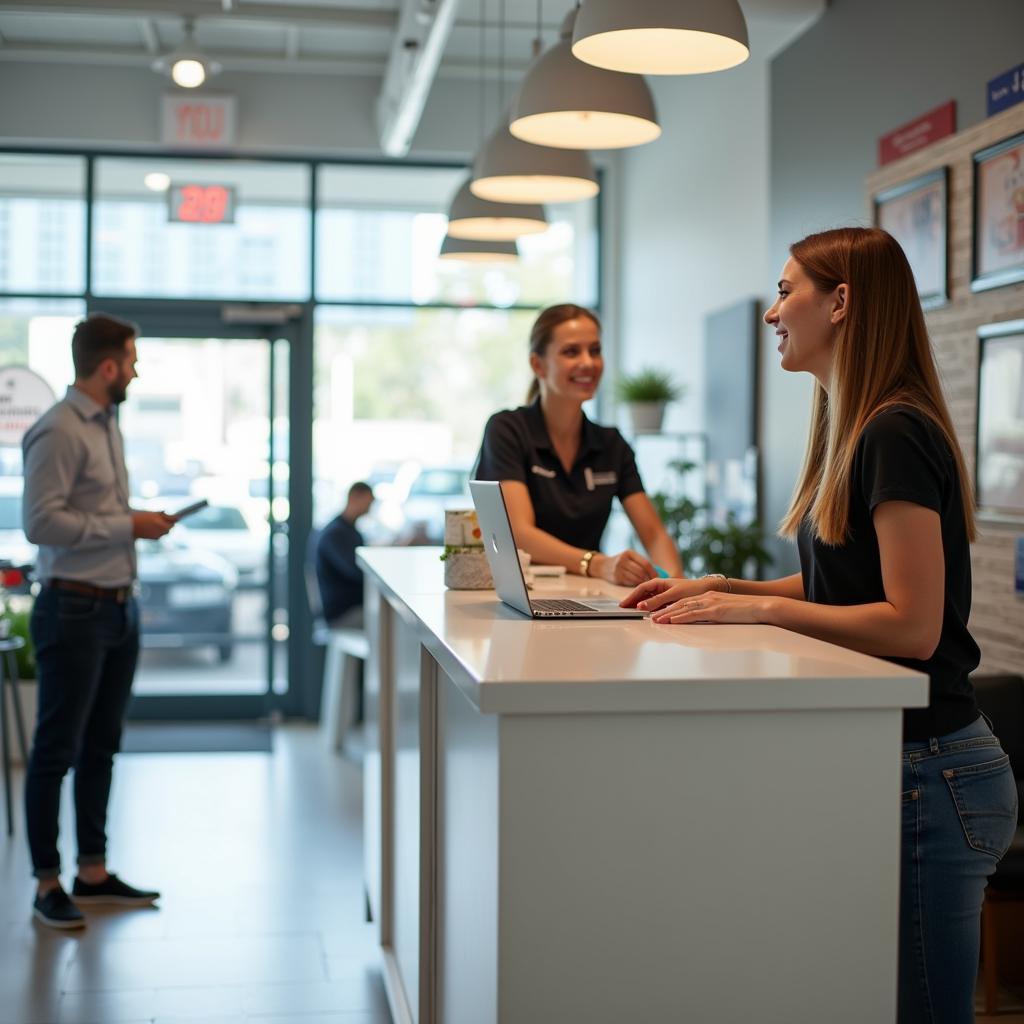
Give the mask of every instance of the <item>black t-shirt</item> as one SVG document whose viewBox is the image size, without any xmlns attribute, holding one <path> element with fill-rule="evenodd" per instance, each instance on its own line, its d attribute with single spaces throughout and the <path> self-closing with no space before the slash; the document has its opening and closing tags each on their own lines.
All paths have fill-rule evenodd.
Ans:
<svg viewBox="0 0 1024 1024">
<path fill-rule="evenodd" d="M 623 499 L 643 490 L 633 451 L 616 428 L 599 426 L 583 416 L 580 447 L 571 471 L 567 474 L 553 447 L 538 399 L 531 405 L 495 413 L 487 423 L 474 475 L 477 480 L 516 480 L 527 485 L 534 509 L 536 526 L 566 543 L 597 551 L 610 514 L 613 497 Z"/>
<path fill-rule="evenodd" d="M 979 664 L 980 650 L 966 627 L 971 605 L 971 571 L 969 547 L 956 463 L 942 432 L 926 415 L 902 405 L 881 412 L 862 430 L 853 461 L 849 520 L 850 536 L 846 543 L 835 548 L 819 541 L 805 522 L 797 536 L 806 599 L 828 605 L 855 605 L 885 601 L 878 543 L 871 516 L 876 506 L 890 500 L 908 501 L 939 513 L 945 568 L 945 594 L 943 624 L 938 647 L 927 661 L 898 658 L 885 659 L 928 674 L 930 681 L 930 707 L 904 711 L 904 740 L 916 741 L 953 732 L 973 722 L 979 714 L 968 674 Z"/>
</svg>

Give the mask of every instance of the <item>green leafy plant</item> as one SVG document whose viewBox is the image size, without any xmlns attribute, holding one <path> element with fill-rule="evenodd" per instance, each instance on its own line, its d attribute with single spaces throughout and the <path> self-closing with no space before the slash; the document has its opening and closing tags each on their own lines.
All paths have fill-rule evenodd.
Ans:
<svg viewBox="0 0 1024 1024">
<path fill-rule="evenodd" d="M 680 486 L 674 494 L 656 493 L 650 497 L 670 536 L 677 546 L 688 575 L 720 573 L 733 578 L 757 578 L 774 561 L 763 545 L 763 531 L 759 523 L 741 524 L 731 512 L 723 525 L 708 521 L 708 508 L 686 496 L 682 489 L 682 479 L 697 467 L 696 463 L 684 460 L 669 462 L 669 468 L 680 478 Z"/>
<path fill-rule="evenodd" d="M 9 623 L 9 636 L 18 636 L 23 638 L 25 642 L 24 646 L 15 652 L 19 678 L 23 680 L 33 680 L 37 678 L 36 660 L 29 630 L 29 621 L 31 613 L 31 602 L 24 607 L 13 608 L 9 605 L 2 618 Z"/>
<path fill-rule="evenodd" d="M 623 375 L 617 380 L 616 389 L 618 396 L 623 402 L 630 403 L 670 402 L 681 398 L 684 392 L 683 387 L 675 383 L 670 374 L 654 369 L 647 368 L 639 371 L 633 375 Z"/>
</svg>

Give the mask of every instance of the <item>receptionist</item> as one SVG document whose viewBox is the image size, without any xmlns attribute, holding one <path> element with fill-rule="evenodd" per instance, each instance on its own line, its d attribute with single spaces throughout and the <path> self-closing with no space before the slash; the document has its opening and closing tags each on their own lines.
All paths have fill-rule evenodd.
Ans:
<svg viewBox="0 0 1024 1024">
<path fill-rule="evenodd" d="M 593 312 L 569 303 L 544 309 L 531 330 L 529 363 L 534 376 L 525 406 L 496 413 L 487 421 L 474 478 L 501 482 L 517 546 L 530 554 L 534 563 L 564 565 L 568 571 L 622 585 L 635 585 L 657 575 L 656 565 L 672 576 L 683 574 L 679 554 L 643 488 L 632 449 L 616 428 L 598 425 L 587 418 L 581 406 L 595 395 L 603 372 L 600 323 Z M 616 496 L 620 501 L 648 556 L 628 549 L 610 555 L 598 549 Z"/>
</svg>

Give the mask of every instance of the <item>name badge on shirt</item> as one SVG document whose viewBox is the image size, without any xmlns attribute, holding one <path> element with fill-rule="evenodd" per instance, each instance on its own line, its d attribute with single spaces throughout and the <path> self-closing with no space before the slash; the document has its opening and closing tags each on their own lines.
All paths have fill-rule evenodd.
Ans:
<svg viewBox="0 0 1024 1024">
<path fill-rule="evenodd" d="M 534 464 L 531 468 L 532 473 L 545 478 L 552 479 L 556 477 L 556 472 Z"/>
<path fill-rule="evenodd" d="M 602 472 L 594 472 L 590 467 L 586 467 L 584 471 L 584 477 L 588 491 L 593 491 L 599 486 L 613 486 L 617 484 L 618 479 L 617 475 L 614 471 Z"/>
</svg>

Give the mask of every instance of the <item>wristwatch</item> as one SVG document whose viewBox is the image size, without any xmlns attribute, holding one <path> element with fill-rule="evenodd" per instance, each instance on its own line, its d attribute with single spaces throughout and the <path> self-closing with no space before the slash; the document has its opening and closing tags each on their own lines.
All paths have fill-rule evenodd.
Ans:
<svg viewBox="0 0 1024 1024">
<path fill-rule="evenodd" d="M 584 553 L 580 560 L 579 567 L 580 575 L 585 577 L 589 576 L 589 570 L 591 561 L 597 552 L 590 550 Z"/>
</svg>

